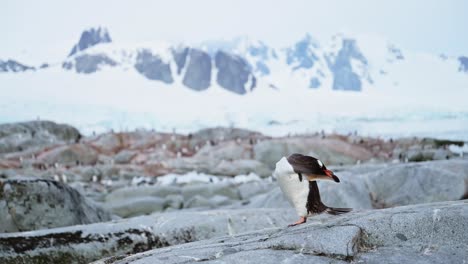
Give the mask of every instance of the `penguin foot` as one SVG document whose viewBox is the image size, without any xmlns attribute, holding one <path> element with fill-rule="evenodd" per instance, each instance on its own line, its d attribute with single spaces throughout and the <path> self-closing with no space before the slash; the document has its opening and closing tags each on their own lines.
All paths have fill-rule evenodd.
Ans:
<svg viewBox="0 0 468 264">
<path fill-rule="evenodd" d="M 306 223 L 307 219 L 306 217 L 301 217 L 299 220 L 292 224 L 288 225 L 288 227 L 290 227 L 298 225 L 305 223 Z"/>
</svg>

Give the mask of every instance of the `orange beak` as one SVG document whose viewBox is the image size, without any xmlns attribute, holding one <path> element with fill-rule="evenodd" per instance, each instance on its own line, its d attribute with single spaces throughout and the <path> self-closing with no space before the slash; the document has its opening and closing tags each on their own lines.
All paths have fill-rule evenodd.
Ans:
<svg viewBox="0 0 468 264">
<path fill-rule="evenodd" d="M 326 169 L 325 171 L 324 169 L 325 174 L 329 177 L 331 178 L 336 182 L 340 182 L 339 178 L 335 175 L 334 174 L 331 170 Z"/>
</svg>

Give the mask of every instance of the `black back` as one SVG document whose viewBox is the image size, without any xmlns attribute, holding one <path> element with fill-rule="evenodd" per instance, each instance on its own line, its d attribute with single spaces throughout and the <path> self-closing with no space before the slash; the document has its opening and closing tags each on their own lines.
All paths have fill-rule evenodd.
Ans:
<svg viewBox="0 0 468 264">
<path fill-rule="evenodd" d="M 321 175 L 325 175 L 324 170 L 326 168 L 322 163 L 322 166 L 320 166 L 317 159 L 313 157 L 295 153 L 295 154 L 290 155 L 287 159 L 288 161 L 291 165 L 296 173 Z"/>
</svg>

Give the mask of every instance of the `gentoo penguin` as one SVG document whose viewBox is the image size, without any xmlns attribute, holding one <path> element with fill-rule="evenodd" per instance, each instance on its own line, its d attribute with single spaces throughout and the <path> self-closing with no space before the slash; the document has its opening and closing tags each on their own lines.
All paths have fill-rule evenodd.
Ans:
<svg viewBox="0 0 468 264">
<path fill-rule="evenodd" d="M 337 215 L 351 211 L 351 208 L 334 208 L 326 206 L 321 202 L 319 190 L 316 180 L 331 180 L 336 182 L 340 182 L 339 178 L 330 170 L 329 171 L 320 160 L 313 157 L 297 154 L 291 154 L 288 158 L 284 157 L 277 162 L 273 175 L 278 181 L 280 188 L 290 204 L 294 207 L 300 218 L 297 222 L 288 226 L 293 226 L 305 223 L 309 215 L 314 215 L 326 212 L 333 215 Z"/>
</svg>

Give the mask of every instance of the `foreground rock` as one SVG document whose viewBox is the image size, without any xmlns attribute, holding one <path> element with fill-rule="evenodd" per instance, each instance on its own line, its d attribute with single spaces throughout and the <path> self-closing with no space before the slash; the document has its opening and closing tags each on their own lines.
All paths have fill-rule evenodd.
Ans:
<svg viewBox="0 0 468 264">
<path fill-rule="evenodd" d="M 13 180 L 0 181 L 0 232 L 11 232 L 35 230 L 39 229 L 50 228 L 107 221 L 111 220 L 111 214 L 93 203 L 93 202 L 83 197 L 79 192 L 65 184 L 50 180 L 28 179 L 17 179 Z"/>
<path fill-rule="evenodd" d="M 393 208 L 389 209 L 354 212 L 337 217 L 313 218 L 306 224 L 291 228 L 274 228 L 242 234 L 231 237 L 224 237 L 153 250 L 127 257 L 116 257 L 96 262 L 97 263 L 162 263 L 169 264 L 193 262 L 220 263 L 335 263 L 362 262 L 369 263 L 465 263 L 468 259 L 468 224 L 468 201 L 455 201 Z"/>
<path fill-rule="evenodd" d="M 199 212 L 174 212 L 120 220 L 112 222 L 43 230 L 31 232 L 0 234 L 0 263 L 86 263 L 101 258 L 114 255 L 131 254 L 157 248 L 216 237 L 236 234 L 259 229 L 283 226 L 295 219 L 294 214 L 289 210 L 265 209 L 245 209 L 243 210 L 223 210 Z"/>
</svg>

